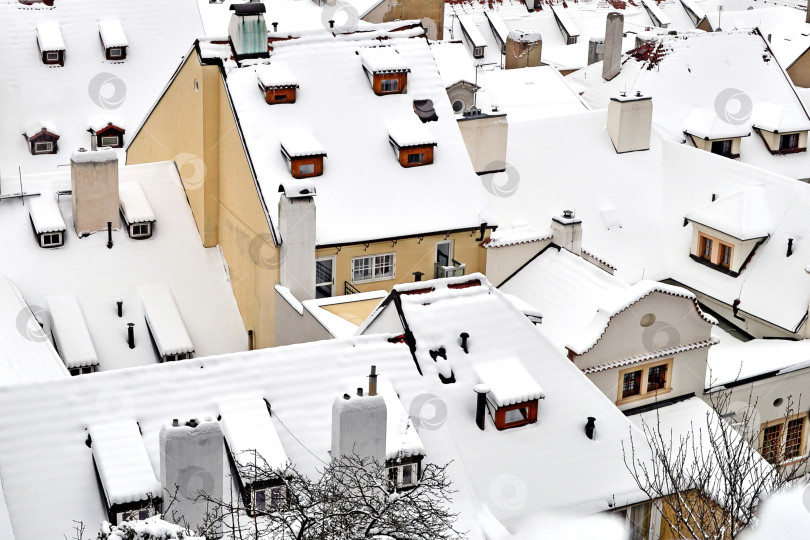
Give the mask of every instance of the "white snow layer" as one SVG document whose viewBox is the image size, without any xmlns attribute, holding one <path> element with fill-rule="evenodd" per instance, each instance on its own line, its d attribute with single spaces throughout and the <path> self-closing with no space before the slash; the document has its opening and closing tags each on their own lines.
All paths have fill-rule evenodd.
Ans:
<svg viewBox="0 0 810 540">
<path fill-rule="evenodd" d="M 275 62 L 271 64 L 262 64 L 256 67 L 256 72 L 259 82 L 266 88 L 291 87 L 297 87 L 299 83 L 297 78 L 293 75 L 287 65 L 281 62 Z"/>
<path fill-rule="evenodd" d="M 99 363 L 98 356 L 89 332 L 87 324 L 78 301 L 74 294 L 47 297 L 47 302 L 52 322 L 52 332 L 55 343 L 65 364 L 69 368 L 97 365 Z"/>
<path fill-rule="evenodd" d="M 119 201 L 121 210 L 127 223 L 152 222 L 157 221 L 154 212 L 139 182 L 133 182 L 119 185 Z"/>
<path fill-rule="evenodd" d="M 106 48 L 115 47 L 125 47 L 129 45 L 120 20 L 103 20 L 99 22 L 99 30 L 102 41 Z"/>
<path fill-rule="evenodd" d="M 66 225 L 59 209 L 55 195 L 51 194 L 47 194 L 29 199 L 29 214 L 35 231 L 39 234 L 62 231 L 66 231 Z"/>
<path fill-rule="evenodd" d="M 40 48 L 43 52 L 48 51 L 64 51 L 66 47 L 61 33 L 59 23 L 54 21 L 47 22 L 42 22 L 36 25 L 37 37 Z"/>
<path fill-rule="evenodd" d="M 488 397 L 499 407 L 540 399 L 545 397 L 544 391 L 517 359 L 509 359 L 478 365 L 475 369 L 481 382 L 489 387 L 490 391 Z"/>
<path fill-rule="evenodd" d="M 140 286 L 139 291 L 143 304 L 145 317 L 154 338 L 158 351 L 162 356 L 183 353 L 190 353 L 194 351 L 194 347 L 189 336 L 171 292 L 168 286 L 163 284 Z"/>
</svg>

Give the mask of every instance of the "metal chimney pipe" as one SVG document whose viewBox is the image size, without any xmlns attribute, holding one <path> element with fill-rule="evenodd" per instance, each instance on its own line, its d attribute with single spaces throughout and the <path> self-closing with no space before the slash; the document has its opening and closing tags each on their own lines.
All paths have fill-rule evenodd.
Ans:
<svg viewBox="0 0 810 540">
<path fill-rule="evenodd" d="M 275 32 L 277 32 L 278 22 L 272 22 L 273 30 Z"/>
<path fill-rule="evenodd" d="M 174 420 L 173 418 L 172 425 L 174 427 L 179 427 L 179 421 L 176 417 Z"/>
<path fill-rule="evenodd" d="M 248 350 L 254 350 L 255 346 L 254 342 L 255 340 L 254 336 L 254 332 L 251 328 L 249 331 L 248 329 L 248 343 L 249 347 Z"/>
<path fill-rule="evenodd" d="M 460 334 L 461 342 L 461 347 L 465 353 L 468 353 L 468 341 L 469 335 L 467 332 L 463 332 Z"/>
<path fill-rule="evenodd" d="M 134 323 L 128 323 L 127 327 L 128 325 L 127 331 L 129 348 L 134 349 L 135 347 L 134 330 Z"/>
<path fill-rule="evenodd" d="M 420 271 L 417 271 L 412 273 L 414 276 L 414 282 L 418 282 L 422 281 L 422 277 L 424 274 L 424 273 Z"/>
<path fill-rule="evenodd" d="M 480 430 L 485 430 L 486 397 L 490 390 L 490 386 L 483 384 L 477 384 L 474 388 L 474 390 L 477 394 L 476 419 L 476 423 Z"/>
<path fill-rule="evenodd" d="M 357 390 L 357 395 L 358 397 L 362 397 L 363 395 L 363 389 L 362 387 L 358 387 Z"/>
<path fill-rule="evenodd" d="M 586 435 L 589 439 L 593 440 L 594 436 L 596 417 L 587 417 L 587 422 L 585 427 L 585 431 Z"/>
<path fill-rule="evenodd" d="M 334 28 L 335 22 L 334 20 L 328 20 L 330 29 Z"/>
<path fill-rule="evenodd" d="M 112 222 L 107 221 L 107 225 L 108 237 L 107 248 L 110 249 L 113 247 L 112 234 Z"/>
<path fill-rule="evenodd" d="M 119 318 L 121 318 L 123 314 L 123 300 L 119 298 L 119 299 L 116 300 L 117 308 L 117 314 Z"/>
<path fill-rule="evenodd" d="M 376 366 L 372 364 L 371 371 L 369 377 L 369 383 L 368 396 L 377 396 L 377 381 Z"/>
<path fill-rule="evenodd" d="M 792 255 L 793 251 L 793 238 L 789 238 L 788 241 L 787 252 L 786 256 L 789 257 Z"/>
</svg>

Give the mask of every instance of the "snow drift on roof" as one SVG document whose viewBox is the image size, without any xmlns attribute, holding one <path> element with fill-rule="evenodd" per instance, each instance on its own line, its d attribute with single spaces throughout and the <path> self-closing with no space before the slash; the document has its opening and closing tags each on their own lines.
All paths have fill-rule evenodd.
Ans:
<svg viewBox="0 0 810 540">
<path fill-rule="evenodd" d="M 254 472 L 252 465 L 256 465 L 256 472 L 268 469 L 278 470 L 283 469 L 288 459 L 271 418 L 271 414 L 265 401 L 260 396 L 246 397 L 239 400 L 228 401 L 220 405 L 219 409 L 222 416 L 221 424 L 223 432 L 234 460 L 243 468 Z"/>
<path fill-rule="evenodd" d="M 487 43 L 482 34 L 476 25 L 471 16 L 464 14 L 457 15 L 457 17 L 462 29 L 469 38 L 474 47 L 486 47 Z"/>
<path fill-rule="evenodd" d="M 161 485 L 157 480 L 146 450 L 138 425 L 134 420 L 94 424 L 87 428 L 92 441 L 92 454 L 109 505 L 122 504 L 148 500 L 152 498 L 161 498 L 163 494 Z"/>
<path fill-rule="evenodd" d="M 481 382 L 489 387 L 488 399 L 492 401 L 499 407 L 545 398 L 545 394 L 540 386 L 517 359 L 507 359 L 478 365 L 474 368 Z"/>
<path fill-rule="evenodd" d="M 685 217 L 689 220 L 721 232 L 743 241 L 768 237 L 773 231 L 778 218 L 774 213 L 767 188 L 749 188 L 721 197 L 714 201 L 687 213 Z"/>
<path fill-rule="evenodd" d="M 29 199 L 29 211 L 32 223 L 37 234 L 61 231 L 66 231 L 66 226 L 55 197 L 49 194 L 45 194 L 34 198 Z"/>
<path fill-rule="evenodd" d="M 400 147 L 406 147 L 436 145 L 437 141 L 428 128 L 413 115 L 406 117 L 399 121 L 391 123 L 388 127 L 389 137 Z"/>
<path fill-rule="evenodd" d="M 367 48 L 360 49 L 359 54 L 365 69 L 374 74 L 378 73 L 397 72 L 410 71 L 410 67 L 406 59 L 399 54 L 397 50 L 392 47 L 385 46 L 381 47 Z"/>
<path fill-rule="evenodd" d="M 749 135 L 750 131 L 747 127 L 728 123 L 720 119 L 715 112 L 701 108 L 695 108 L 689 114 L 684 122 L 684 131 L 691 135 L 704 139 L 719 139 L 739 137 L 743 137 Z"/>
<path fill-rule="evenodd" d="M 79 163 L 88 163 L 107 162 L 118 161 L 118 154 L 114 149 L 107 147 L 100 148 L 102 149 L 94 150 L 80 149 L 72 152 L 70 159 L 72 162 Z"/>
<path fill-rule="evenodd" d="M 141 222 L 152 222 L 156 221 L 156 217 L 140 183 L 138 182 L 130 182 L 119 185 L 119 199 L 121 210 L 127 223 L 129 224 Z"/>
<path fill-rule="evenodd" d="M 297 130 L 293 128 L 287 131 L 283 131 L 280 136 L 281 146 L 289 157 L 301 157 L 326 156 L 326 148 L 310 133 L 303 130 Z"/>
<path fill-rule="evenodd" d="M 161 356 L 183 353 L 190 353 L 194 351 L 194 347 L 188 335 L 187 331 L 168 286 L 164 284 L 139 287 L 139 290 L 143 303 L 145 317 L 154 338 L 156 345 Z"/>
<path fill-rule="evenodd" d="M 40 22 L 36 26 L 38 43 L 42 51 L 64 51 L 66 47 L 61 34 L 59 23 L 54 21 Z"/>
<path fill-rule="evenodd" d="M 73 368 L 96 365 L 99 363 L 98 356 L 90 335 L 87 324 L 76 296 L 72 294 L 48 297 L 47 302 L 52 321 L 52 333 L 61 356 L 68 368 Z"/>
<path fill-rule="evenodd" d="M 256 67 L 256 71 L 259 82 L 266 88 L 277 87 L 298 87 L 299 84 L 297 79 L 292 73 L 286 64 L 282 62 L 275 62 L 270 64 L 262 64 Z"/>
<path fill-rule="evenodd" d="M 806 114 L 800 115 L 792 112 L 783 106 L 771 103 L 758 103 L 755 108 L 752 115 L 753 125 L 756 128 L 777 133 L 781 133 L 795 131 L 805 131 L 810 130 L 810 119 L 808 119 Z"/>
<path fill-rule="evenodd" d="M 404 457 L 425 456 L 426 451 L 411 418 L 405 409 L 391 383 L 387 377 L 380 377 L 378 381 L 377 391 L 385 400 L 387 416 L 386 429 L 386 459 L 400 459 Z"/>
<path fill-rule="evenodd" d="M 120 20 L 104 20 L 99 22 L 99 30 L 103 44 L 106 48 L 115 47 L 126 47 L 129 45 Z"/>
</svg>

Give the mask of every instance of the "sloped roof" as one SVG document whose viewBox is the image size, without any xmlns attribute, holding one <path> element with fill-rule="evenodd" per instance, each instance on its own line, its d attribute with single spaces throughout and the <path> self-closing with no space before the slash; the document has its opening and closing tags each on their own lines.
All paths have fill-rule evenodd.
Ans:
<svg viewBox="0 0 810 540">
<path fill-rule="evenodd" d="M 749 136 L 751 131 L 745 126 L 734 125 L 724 121 L 714 112 L 707 109 L 699 108 L 694 108 L 688 115 L 684 121 L 683 126 L 684 131 L 689 134 L 704 139 L 719 139 Z"/>
<path fill-rule="evenodd" d="M 778 207 L 775 208 L 767 189 L 761 187 L 744 189 L 718 199 L 712 202 L 688 212 L 685 217 L 691 221 L 711 228 L 743 241 L 768 237 L 774 230 L 779 220 Z"/>
<path fill-rule="evenodd" d="M 149 110 L 178 66 L 178 59 L 187 53 L 193 42 L 203 31 L 195 0 L 118 2 L 103 0 L 57 1 L 51 8 L 41 4 L 26 6 L 18 2 L 0 2 L 0 71 L 4 74 L 0 81 L 0 117 L 4 118 L 0 130 L 0 176 L 16 175 L 19 166 L 26 173 L 54 171 L 58 165 L 66 163 L 70 152 L 81 146 L 88 147 L 91 139 L 86 130 L 94 117 L 113 112 L 121 117 L 124 126 L 138 126 Z M 33 156 L 20 135 L 26 126 L 42 118 L 55 122 L 60 130 L 59 153 Z M 38 49 L 36 27 L 41 24 L 58 26 L 67 49 L 65 65 L 61 67 L 43 65 Z M 100 21 L 102 30 L 107 21 L 118 21 L 126 30 L 126 40 L 130 47 L 125 61 L 106 61 L 99 41 Z"/>
<path fill-rule="evenodd" d="M 256 66 L 249 65 L 228 70 L 226 82 L 266 207 L 273 223 L 277 222 L 278 186 L 291 176 L 282 153 L 266 150 L 278 147 L 281 136 L 287 128 L 309 131 L 328 151 L 323 175 L 313 179 L 317 189 L 316 205 L 317 211 L 316 238 L 319 246 L 477 227 L 486 220 L 486 203 L 483 187 L 474 172 L 437 68 L 421 29 L 405 25 L 405 30 L 393 32 L 382 29 L 369 33 L 334 35 L 326 30 L 304 33 L 297 39 L 275 43 L 270 62 L 284 62 L 296 75 L 302 89 L 294 105 L 268 106 L 256 83 Z M 439 145 L 433 164 L 403 169 L 389 146 L 388 128 L 416 118 L 413 108 L 413 99 L 432 99 L 439 120 L 429 123 L 429 131 Z M 380 43 L 375 37 L 384 37 L 383 43 L 409 66 L 407 94 L 375 96 L 357 52 Z M 348 212 L 355 216 L 350 220 L 344 219 Z M 284 125 L 284 129 L 267 129 Z M 395 201 L 389 196 L 398 193 Z"/>
</svg>

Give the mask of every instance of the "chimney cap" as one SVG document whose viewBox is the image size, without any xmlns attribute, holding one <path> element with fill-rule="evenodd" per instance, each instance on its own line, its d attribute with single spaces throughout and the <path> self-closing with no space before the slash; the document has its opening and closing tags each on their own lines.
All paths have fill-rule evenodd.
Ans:
<svg viewBox="0 0 810 540">
<path fill-rule="evenodd" d="M 266 13 L 266 7 L 264 3 L 258 2 L 248 2 L 250 3 L 236 4 L 231 4 L 229 9 L 235 12 L 236 15 L 240 16 L 255 15 L 262 14 Z"/>
<path fill-rule="evenodd" d="M 491 390 L 490 386 L 486 384 L 481 383 L 474 385 L 474 391 L 477 393 L 482 394 L 486 394 L 490 392 Z"/>
</svg>

